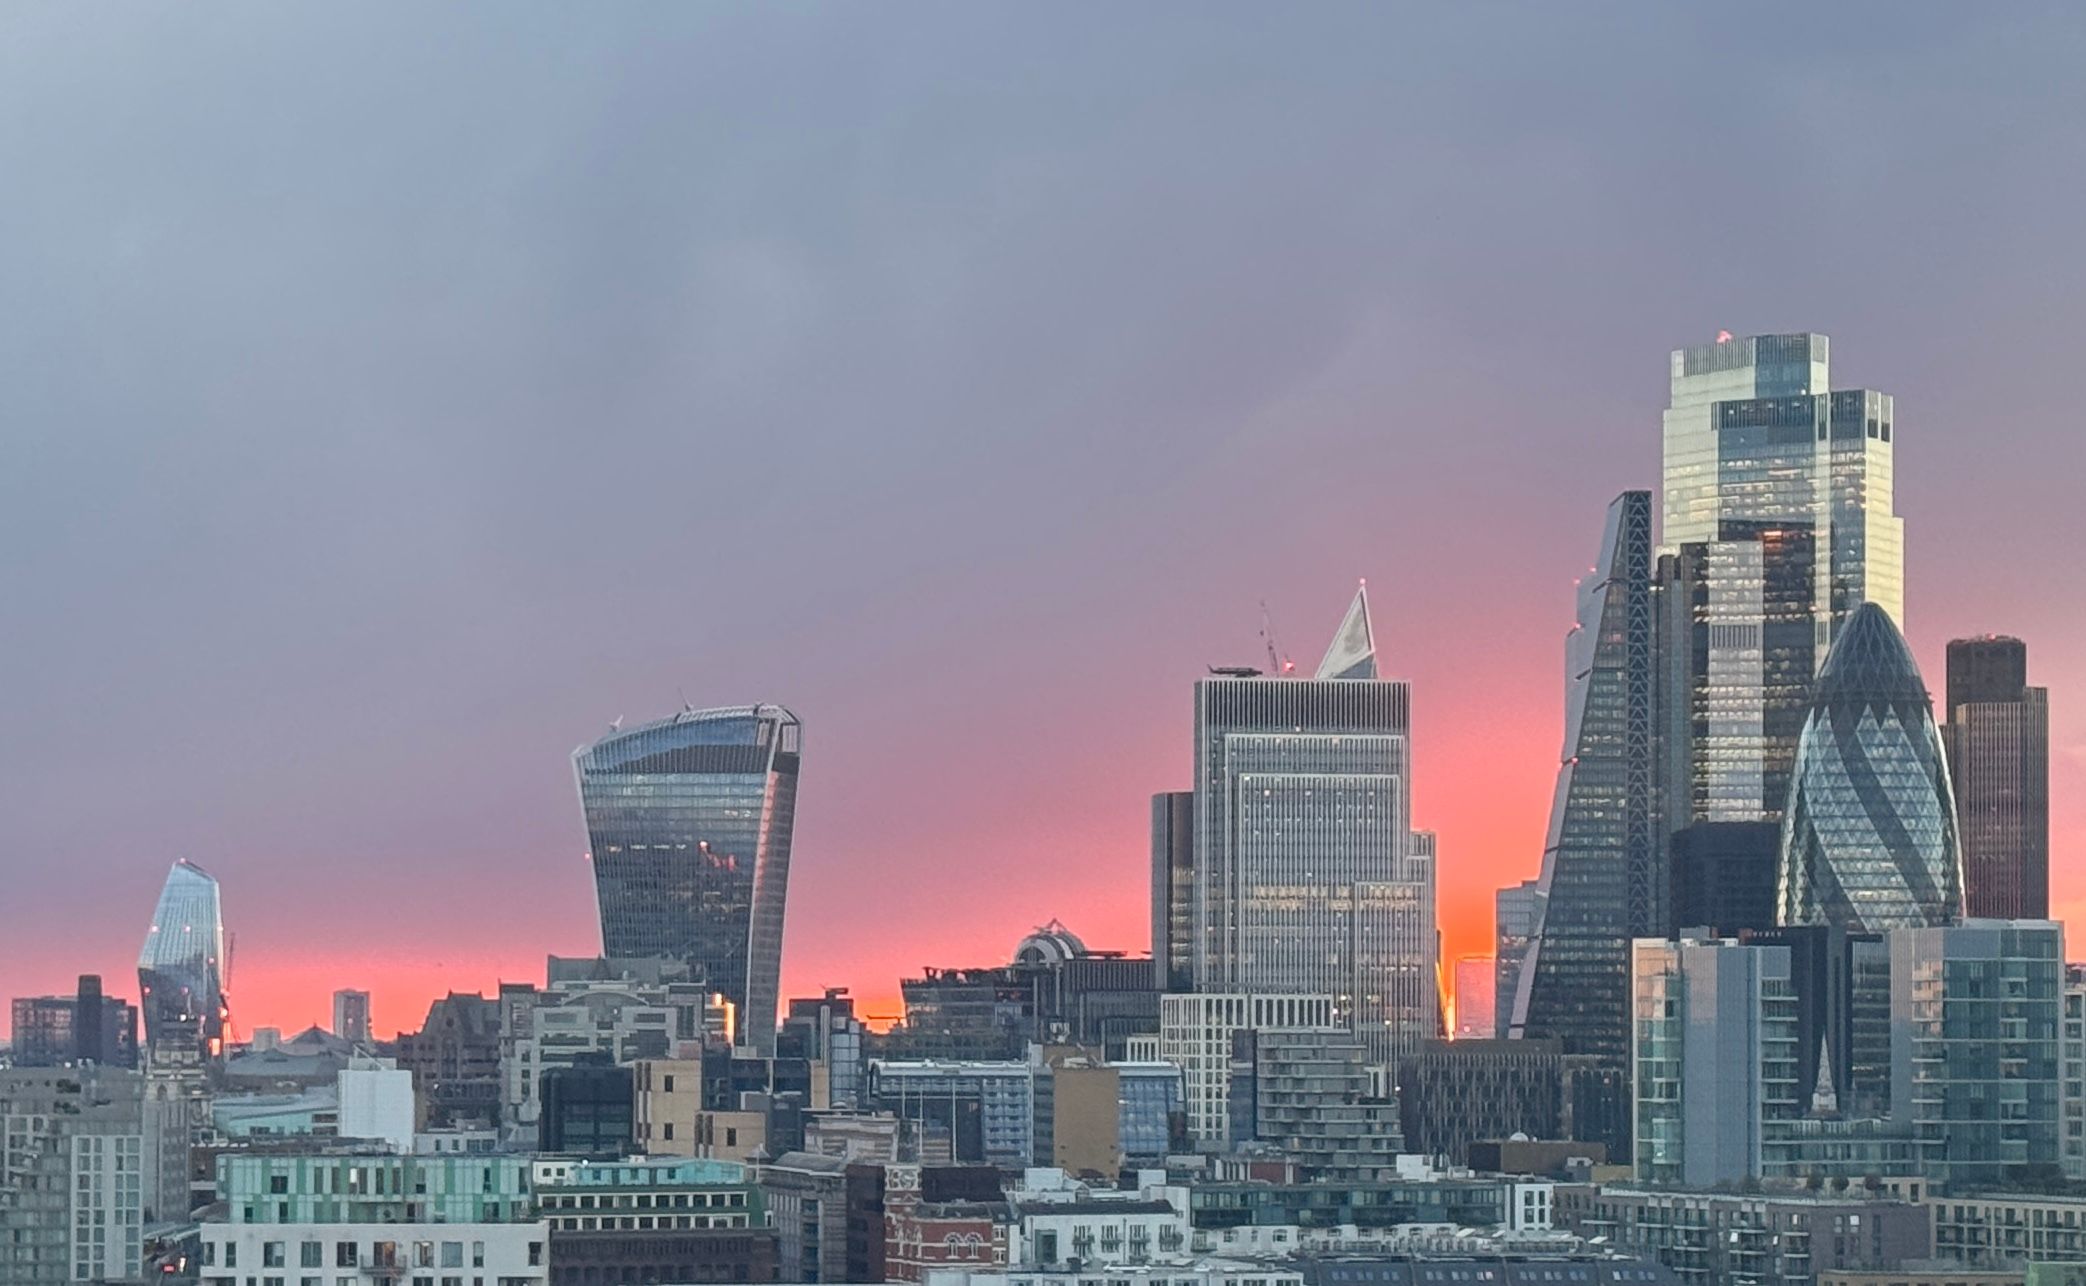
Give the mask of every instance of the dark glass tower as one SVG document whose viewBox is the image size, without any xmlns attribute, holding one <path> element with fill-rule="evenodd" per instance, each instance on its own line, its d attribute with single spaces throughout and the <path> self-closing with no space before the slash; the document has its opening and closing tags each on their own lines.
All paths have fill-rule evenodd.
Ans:
<svg viewBox="0 0 2086 1286">
<path fill-rule="evenodd" d="M 1192 790 L 1155 794 L 1151 800 L 1152 923 L 1152 950 L 1156 987 L 1165 992 L 1190 990 L 1195 943 L 1194 858 L 1193 842 L 1194 798 Z"/>
<path fill-rule="evenodd" d="M 1622 1067 L 1629 1052 L 1630 940 L 1664 933 L 1666 881 L 1657 857 L 1654 776 L 1654 618 L 1651 593 L 1652 503 L 1649 491 L 1628 491 L 1610 505 L 1596 569 L 1581 583 L 1578 624 L 1568 637 L 1565 735 L 1540 879 L 1540 922 L 1520 969 L 1509 1033 L 1518 1037 L 1559 1037 L 1567 1054 L 1593 1056 Z"/>
<path fill-rule="evenodd" d="M 1855 933 L 1952 924 L 1962 917 L 1962 876 L 1956 815 L 1948 770 L 1928 695 L 1908 646 L 1887 612 L 1871 602 L 1854 612 L 1825 661 L 1798 747 L 1794 781 L 1783 822 L 1777 917 L 1783 925 L 1831 924 Z"/>
<path fill-rule="evenodd" d="M 613 734 L 573 754 L 594 869 L 605 956 L 660 957 L 684 960 L 702 971 L 708 987 L 736 1005 L 739 1042 L 772 1054 L 779 997 L 779 969 L 801 740 L 800 720 L 782 706 L 762 705 L 695 711 Z"/>
<path fill-rule="evenodd" d="M 184 860 L 173 865 L 164 884 L 138 963 L 148 1062 L 186 1062 L 195 1057 L 210 1059 L 222 1054 L 227 1013 L 224 990 L 225 944 L 218 882 L 200 867 Z"/>
<path fill-rule="evenodd" d="M 1944 730 L 1962 840 L 1966 911 L 1972 917 L 2043 919 L 2048 915 L 2048 709 L 2045 689 L 2027 686 L 2026 644 L 2015 638 L 1990 636 L 1951 641 L 1947 650 L 1947 718 Z"/>
</svg>

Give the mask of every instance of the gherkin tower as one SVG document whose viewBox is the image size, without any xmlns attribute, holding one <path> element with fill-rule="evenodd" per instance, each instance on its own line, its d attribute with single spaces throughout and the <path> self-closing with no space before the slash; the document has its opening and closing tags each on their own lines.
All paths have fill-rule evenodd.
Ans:
<svg viewBox="0 0 2086 1286">
<path fill-rule="evenodd" d="M 1777 894 L 1778 922 L 1787 925 L 1831 924 L 1859 933 L 1951 924 L 1962 918 L 1962 872 L 1957 820 L 1947 762 L 1927 691 L 1903 636 L 1884 608 L 1868 602 L 1854 612 L 1826 658 L 1799 741 L 1792 785 L 1783 824 Z"/>
</svg>

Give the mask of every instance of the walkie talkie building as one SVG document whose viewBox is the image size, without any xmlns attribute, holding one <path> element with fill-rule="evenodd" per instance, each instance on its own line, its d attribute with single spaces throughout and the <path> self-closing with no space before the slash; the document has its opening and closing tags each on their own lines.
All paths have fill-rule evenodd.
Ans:
<svg viewBox="0 0 2086 1286">
<path fill-rule="evenodd" d="M 683 711 L 668 719 L 617 732 L 574 753 L 575 772 L 591 850 L 605 956 L 683 959 L 700 970 L 709 989 L 725 996 L 737 1008 L 736 1037 L 741 1043 L 772 1054 L 775 1039 L 782 937 L 801 743 L 801 723 L 778 704 Z"/>
</svg>

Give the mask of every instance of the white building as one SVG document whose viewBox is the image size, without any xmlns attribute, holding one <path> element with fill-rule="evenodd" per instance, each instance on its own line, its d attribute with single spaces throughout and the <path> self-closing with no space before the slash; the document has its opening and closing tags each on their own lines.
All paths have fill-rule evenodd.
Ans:
<svg viewBox="0 0 2086 1286">
<path fill-rule="evenodd" d="M 1233 1036 L 1240 1030 L 1333 1026 L 1336 1004 L 1330 995 L 1288 994 L 1190 993 L 1162 996 L 1159 1058 L 1182 1069 L 1188 1132 L 1197 1147 L 1220 1150 L 1230 1145 L 1229 1091 Z"/>
<path fill-rule="evenodd" d="M 946 1269 L 930 1267 L 925 1274 L 924 1286 L 1302 1286 L 1304 1276 L 1295 1269 L 1264 1263 L 1212 1259 L 1180 1260 L 1165 1263 L 1145 1264 L 1097 1263 L 1076 1268 L 1049 1270 L 1029 1268 Z"/>
<path fill-rule="evenodd" d="M 401 1152 L 415 1151 L 415 1100 L 412 1072 L 398 1068 L 394 1060 L 356 1056 L 337 1074 L 338 1132 L 342 1138 L 380 1140 Z"/>
<path fill-rule="evenodd" d="M 327 1286 L 394 1286 L 413 1281 L 470 1281 L 502 1286 L 536 1286 L 549 1281 L 547 1222 L 521 1223 L 252 1223 L 205 1223 L 202 1228 L 200 1280 L 202 1286 L 233 1286 L 266 1280 L 321 1281 Z"/>
</svg>

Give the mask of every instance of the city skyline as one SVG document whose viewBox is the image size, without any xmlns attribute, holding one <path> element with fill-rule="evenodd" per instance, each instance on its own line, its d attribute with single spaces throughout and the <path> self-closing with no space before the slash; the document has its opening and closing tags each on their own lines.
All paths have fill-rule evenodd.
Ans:
<svg viewBox="0 0 2086 1286">
<path fill-rule="evenodd" d="M 11 364 L 0 407 L 24 439 L 7 495 L 9 650 L 25 677 L 5 694 L 11 894 L 40 914 L 0 945 L 12 994 L 61 994 L 84 972 L 126 978 L 166 864 L 190 856 L 222 879 L 236 1030 L 325 1022 L 335 988 L 370 988 L 379 1032 L 413 1026 L 446 989 L 487 991 L 599 943 L 565 751 L 615 717 L 773 695 L 816 729 L 818 764 L 799 819 L 781 994 L 847 984 L 878 1014 L 920 964 L 993 964 L 1028 927 L 1059 917 L 1096 947 L 1145 945 L 1151 795 L 1188 786 L 1189 687 L 1207 664 L 1257 664 L 1262 600 L 1284 642 L 1325 638 L 1357 576 L 1370 579 L 1385 670 L 1413 685 L 1413 825 L 1440 834 L 1443 958 L 1489 953 L 1492 891 L 1537 873 L 1561 727 L 1557 651 L 1596 514 L 1618 489 L 1658 485 L 1663 353 L 1734 334 L 1819 330 L 1918 439 L 1899 476 L 1912 647 L 1937 703 L 1947 640 L 1996 632 L 2025 639 L 2050 700 L 2052 915 L 2086 914 L 2086 653 L 2068 549 L 2086 545 L 2070 484 L 2086 467 L 2065 378 L 2086 271 L 2062 225 L 2083 196 L 2071 41 L 2035 38 L 2030 16 L 1908 15 L 1875 65 L 1836 56 L 1876 34 L 1857 15 L 1817 14 L 1815 46 L 1663 13 L 1616 47 L 1548 14 L 1501 33 L 1433 14 L 1418 34 L 1486 48 L 1495 70 L 1458 89 L 1428 75 L 1425 40 L 1286 41 L 1235 10 L 1188 33 L 1130 14 L 1110 52 L 975 16 L 952 21 L 900 68 L 992 66 L 960 122 L 931 91 L 802 70 L 903 42 L 859 16 L 813 38 L 783 17 L 738 15 L 726 58 L 711 26 L 517 30 L 490 37 L 469 77 L 416 52 L 383 90 L 320 81 L 288 119 L 248 115 L 325 48 L 350 57 L 442 46 L 443 16 L 357 32 L 285 13 L 248 26 L 249 60 L 215 19 L 142 49 L 33 14 L 0 58 L 1 158 L 49 203 L 7 211 L 0 279 L 39 306 L 0 320 Z M 633 88 L 577 125 L 565 90 L 496 124 L 481 104 L 530 101 L 543 58 Z M 1809 188 L 1803 212 L 1730 200 L 1735 162 Z M 1685 71 L 1706 48 L 1771 94 L 1734 106 Z M 745 201 L 723 209 L 673 161 L 699 140 Z M 1254 56 L 1310 71 L 1259 101 L 1235 80 Z M 744 113 L 746 147 L 652 123 Z M 819 129 L 845 120 L 879 140 L 835 165 Z M 1811 126 L 1823 102 L 1863 144 L 1861 164 Z M 1161 52 L 1182 69 L 1184 99 L 1146 82 Z M 542 214 L 505 213 L 517 185 Z"/>
</svg>

